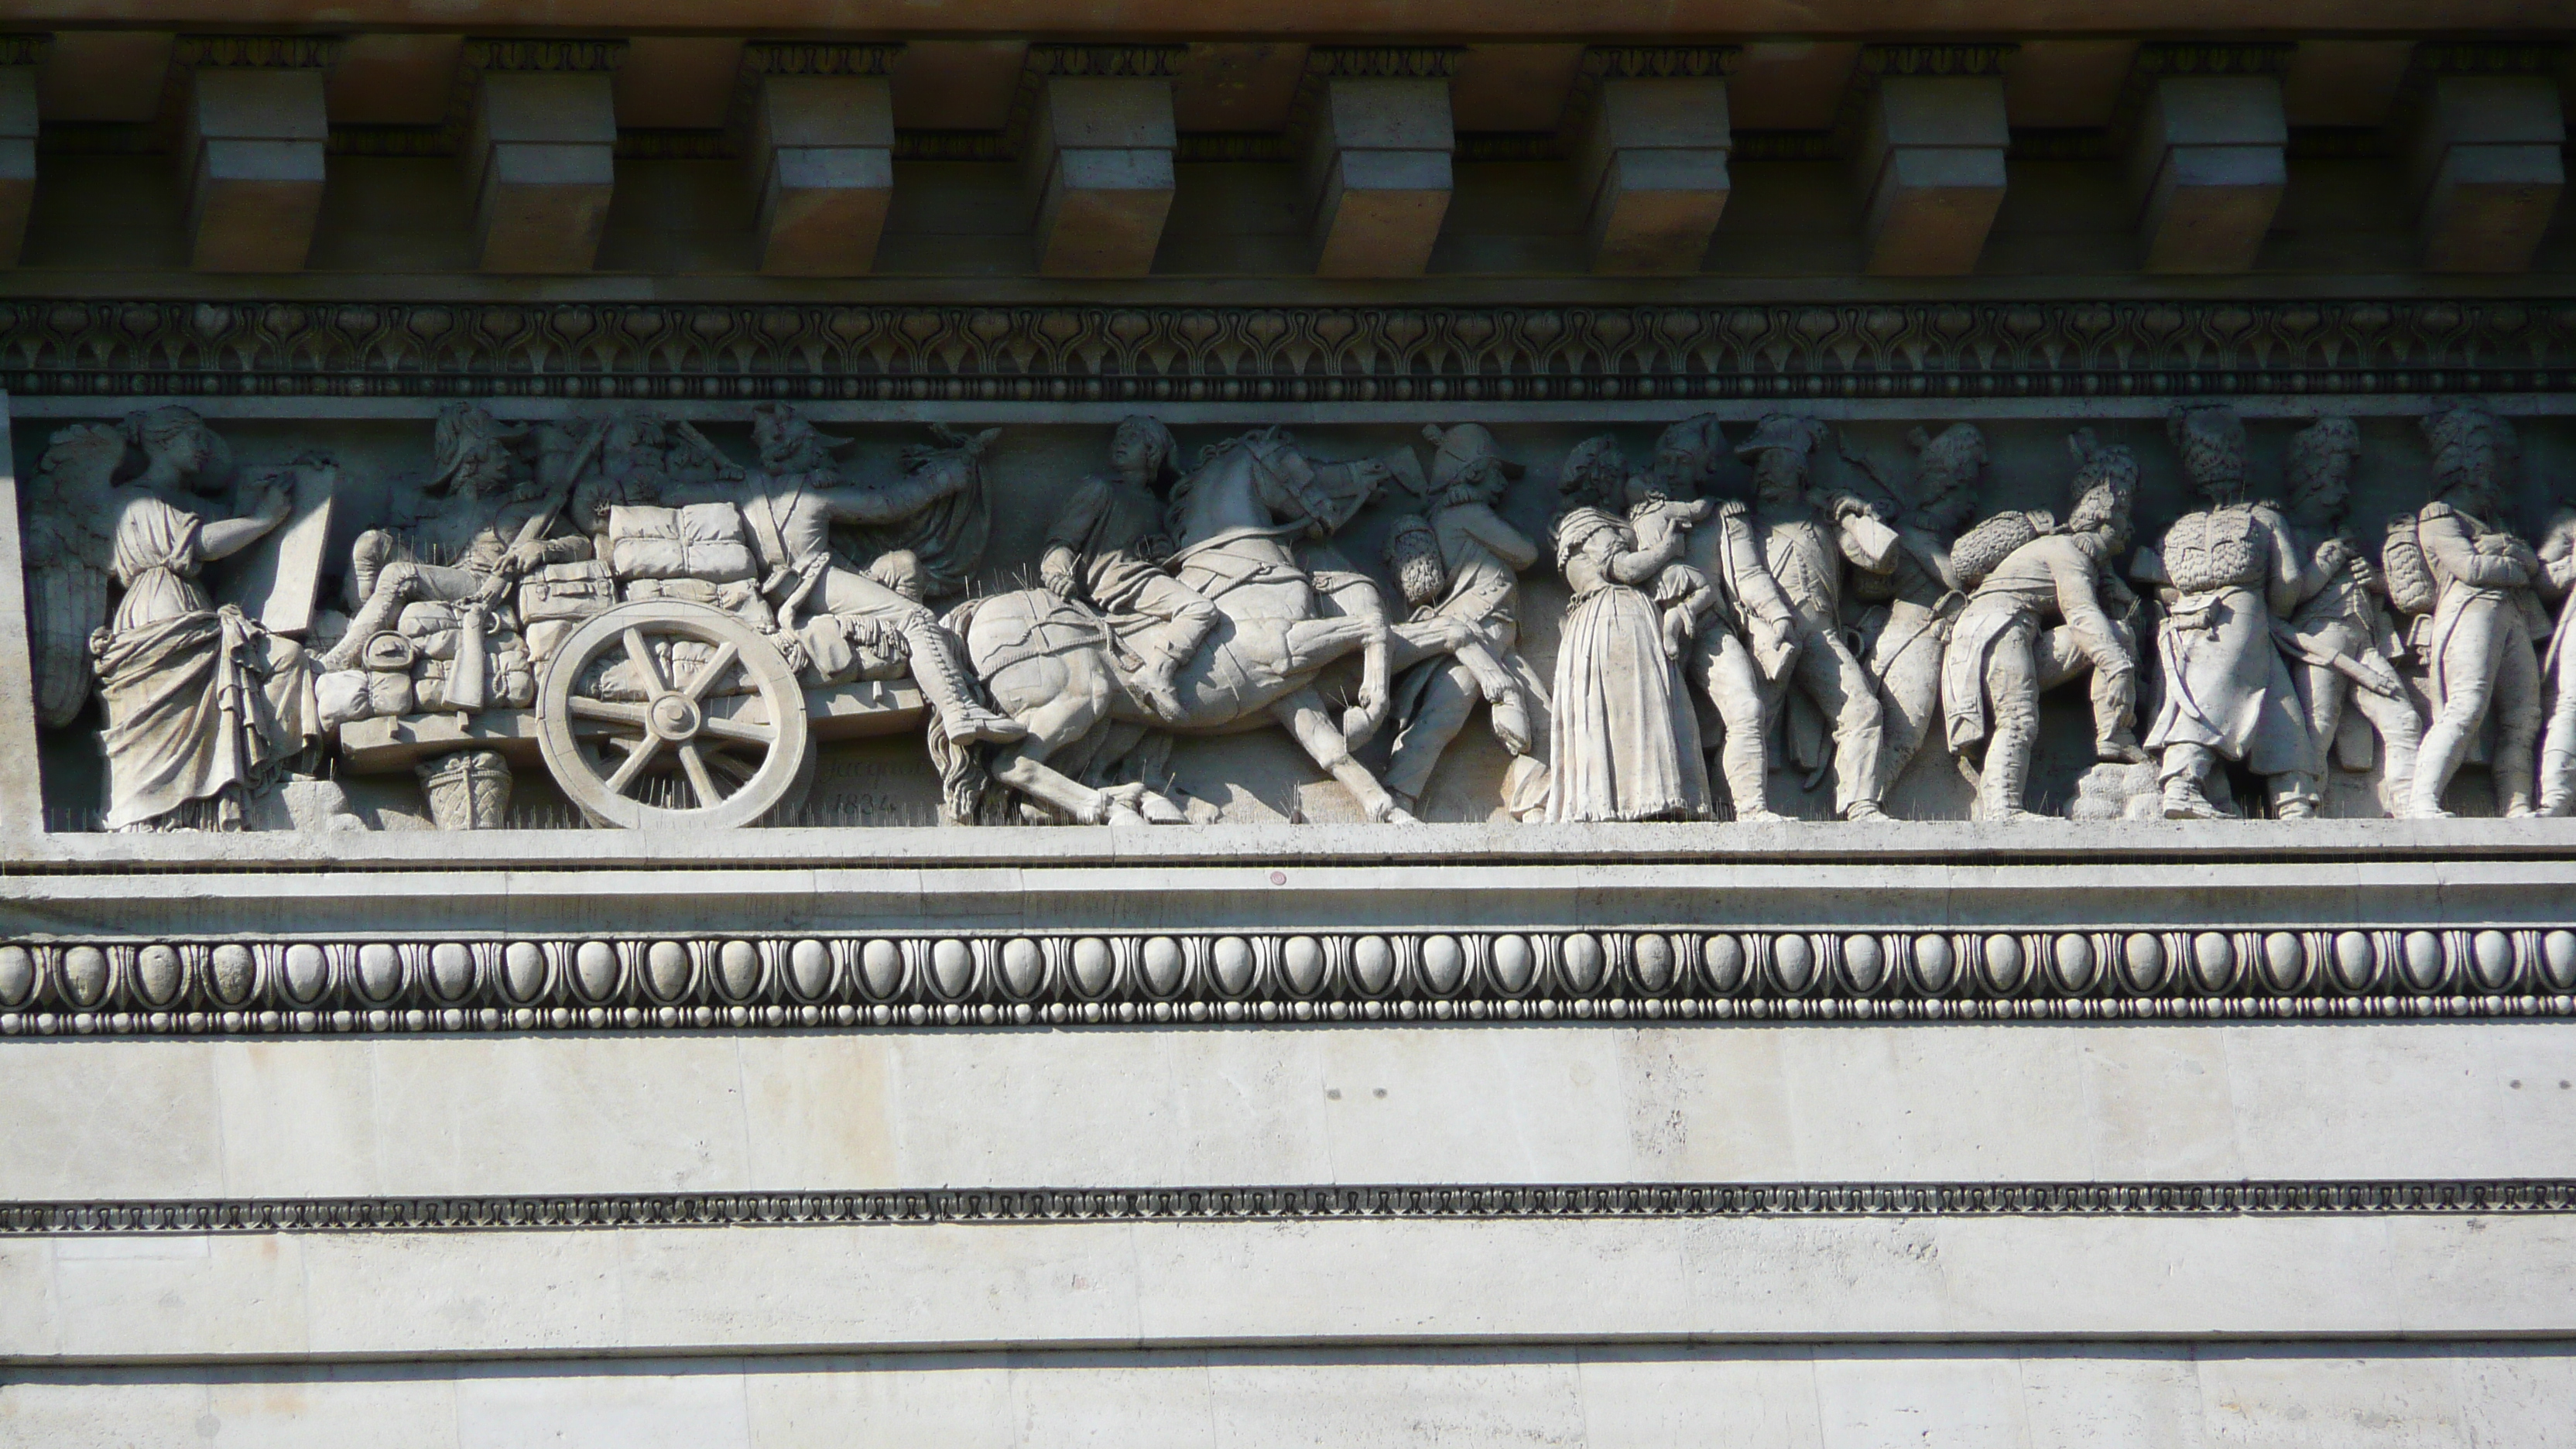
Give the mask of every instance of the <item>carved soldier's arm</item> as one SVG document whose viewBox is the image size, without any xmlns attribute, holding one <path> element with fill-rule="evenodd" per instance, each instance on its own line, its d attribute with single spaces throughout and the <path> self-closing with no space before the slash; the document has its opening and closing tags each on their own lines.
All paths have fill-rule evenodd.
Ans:
<svg viewBox="0 0 2576 1449">
<path fill-rule="evenodd" d="M 2564 598 L 2572 587 L 2576 587 L 2576 513 L 2562 512 L 2550 520 L 2536 555 L 2541 567 L 2534 583 L 2544 597 L 2554 601 Z"/>
<path fill-rule="evenodd" d="M 2417 526 L 2422 550 L 2439 571 L 2478 588 L 2512 588 L 2527 585 L 2531 579 L 2523 564 L 2507 555 L 2480 552 L 2466 516 L 2450 508 L 2428 508 Z"/>
<path fill-rule="evenodd" d="M 1463 529 L 1516 572 L 1528 569 L 1541 556 L 1538 545 L 1502 519 L 1484 504 L 1464 504 L 1456 507 L 1452 512 Z"/>
<path fill-rule="evenodd" d="M 2048 562 L 2060 615 L 2097 672 L 2116 672 L 2134 669 L 2135 663 L 2126 646 L 2126 631 L 2113 621 L 2098 596 L 2096 567 L 2079 555 L 2073 558 L 2062 556 L 2075 550 L 2051 550 Z"/>
<path fill-rule="evenodd" d="M 919 512 L 963 490 L 974 478 L 973 470 L 965 467 L 931 467 L 882 485 L 827 490 L 816 495 L 825 501 L 829 517 L 834 524 L 880 525 L 895 522 Z"/>
<path fill-rule="evenodd" d="M 2316 594 L 2343 564 L 2342 544 L 2332 539 L 2315 553 L 2303 549 L 2281 516 L 2267 505 L 2257 505 L 2251 514 L 2266 536 L 2269 562 L 2265 588 L 2267 605 L 2275 615 L 2286 618 L 2306 599 Z"/>
<path fill-rule="evenodd" d="M 1082 547 L 1107 508 L 1112 497 L 1106 480 L 1091 478 L 1078 487 L 1051 525 L 1040 564 L 1041 581 L 1061 598 L 1075 591 Z"/>
</svg>

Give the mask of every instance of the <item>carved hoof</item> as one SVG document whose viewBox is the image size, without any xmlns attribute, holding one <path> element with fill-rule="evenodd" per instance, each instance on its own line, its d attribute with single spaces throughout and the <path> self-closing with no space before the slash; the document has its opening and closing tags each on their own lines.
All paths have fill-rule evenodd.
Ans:
<svg viewBox="0 0 2576 1449">
<path fill-rule="evenodd" d="M 1399 804 L 1391 801 L 1383 807 L 1372 813 L 1372 818 L 1375 823 L 1414 825 L 1423 823 L 1419 818 Z"/>
<path fill-rule="evenodd" d="M 1793 823 L 1793 817 L 1766 809 L 1752 809 L 1750 810 L 1738 810 L 1736 814 L 1736 824 L 1770 824 Z"/>
<path fill-rule="evenodd" d="M 1852 822 L 1877 822 L 1891 819 L 1878 802 L 1863 800 L 1854 802 L 1844 813 L 1844 820 Z"/>
<path fill-rule="evenodd" d="M 1345 711 L 1340 728 L 1341 733 L 1347 746 L 1354 749 L 1361 747 L 1374 735 L 1376 722 L 1365 707 L 1353 706 Z"/>
</svg>

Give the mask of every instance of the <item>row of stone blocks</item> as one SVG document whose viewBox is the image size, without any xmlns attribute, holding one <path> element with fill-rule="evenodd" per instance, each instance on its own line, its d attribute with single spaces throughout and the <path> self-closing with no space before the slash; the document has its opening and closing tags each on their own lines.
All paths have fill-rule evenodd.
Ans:
<svg viewBox="0 0 2576 1449">
<path fill-rule="evenodd" d="M 615 184 L 616 119 L 606 58 L 600 70 L 478 70 L 462 159 L 486 271 L 570 274 L 593 266 Z M 2127 176 L 2147 271 L 2175 275 L 2249 270 L 2286 190 L 2286 130 L 2279 77 L 2267 73 L 2156 77 L 2130 130 Z M 1040 82 L 1024 161 L 1038 270 L 1049 277 L 1140 277 L 1150 272 L 1174 195 L 1176 136 L 1169 78 L 1057 75 Z M 2563 189 L 2565 128 L 2555 81 L 2536 75 L 2442 75 L 2426 84 L 2404 147 L 2404 173 L 2419 210 L 2423 265 L 2442 272 L 2514 272 L 2529 266 Z M 196 267 L 217 272 L 301 269 L 320 211 L 328 130 L 321 69 L 310 66 L 190 68 L 180 159 Z M 1957 275 L 1973 271 L 2006 190 L 2007 121 L 2001 75 L 1880 76 L 1865 91 L 1855 163 L 1872 274 Z M 1595 269 L 1614 274 L 1695 272 L 1726 209 L 1733 138 L 1721 75 L 1610 78 L 1589 100 L 1573 146 Z M 1455 139 L 1446 80 L 1355 76 L 1321 82 L 1300 169 L 1319 276 L 1359 278 L 1421 275 L 1447 215 Z M 746 174 L 756 194 L 765 272 L 840 277 L 870 271 L 894 188 L 892 98 L 882 75 L 763 76 L 752 107 Z M 33 67 L 0 67 L 0 263 L 15 259 L 32 195 L 37 118 Z"/>
<path fill-rule="evenodd" d="M 1785 1006 L 1839 1004 L 1938 1019 L 1921 1007 L 2046 1003 L 2298 999 L 2321 1003 L 2367 999 L 2544 998 L 2576 991 L 2576 930 L 2446 929 L 1901 932 L 1636 932 L 944 937 L 53 945 L 0 946 L 0 1026 L 12 1031 L 191 1030 L 179 1017 L 455 1014 L 484 1026 L 606 1025 L 590 1016 L 644 1014 L 629 1025 L 876 1024 L 1021 1020 L 1464 1019 L 1769 1014 Z"/>
</svg>

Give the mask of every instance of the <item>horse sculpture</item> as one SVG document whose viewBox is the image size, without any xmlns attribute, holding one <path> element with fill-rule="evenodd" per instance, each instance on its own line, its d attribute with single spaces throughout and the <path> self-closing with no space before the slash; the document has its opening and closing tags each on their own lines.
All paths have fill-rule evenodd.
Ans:
<svg viewBox="0 0 2576 1449">
<path fill-rule="evenodd" d="M 1159 716 L 1130 689 L 1116 664 L 1110 623 L 1092 609 L 1037 588 L 975 600 L 949 616 L 997 709 L 1028 728 L 1025 739 L 993 751 L 989 778 L 1078 823 L 1180 821 L 1179 808 L 1140 784 L 1087 785 L 1065 771 L 1096 776 L 1158 732 L 1208 736 L 1283 724 L 1309 756 L 1350 790 L 1370 820 L 1407 822 L 1413 819 L 1351 752 L 1385 723 L 1393 674 L 1421 660 L 1455 651 L 1483 636 L 1471 623 L 1443 618 L 1390 624 L 1373 582 L 1359 573 L 1301 568 L 1293 539 L 1330 537 L 1395 474 L 1385 461 L 1317 464 L 1275 429 L 1241 436 L 1207 450 L 1196 470 L 1174 487 L 1168 511 L 1177 548 L 1169 564 L 1180 580 L 1216 605 L 1221 620 L 1174 680 L 1184 712 L 1178 719 Z M 1316 686 L 1321 670 L 1357 651 L 1364 667 L 1356 698 L 1338 720 Z M 940 752 L 952 810 L 959 810 L 962 751 Z"/>
</svg>

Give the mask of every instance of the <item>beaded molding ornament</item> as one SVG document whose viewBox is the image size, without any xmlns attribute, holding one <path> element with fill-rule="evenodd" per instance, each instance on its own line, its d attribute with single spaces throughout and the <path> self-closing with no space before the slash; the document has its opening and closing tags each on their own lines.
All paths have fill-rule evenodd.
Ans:
<svg viewBox="0 0 2576 1449">
<path fill-rule="evenodd" d="M 2576 1015 L 2576 928 L 2443 927 L 2332 930 L 1642 931 L 932 935 L 312 941 L 37 942 L 0 945 L 0 1035 L 146 1035 L 1132 1024 L 1137 1022 L 1916 1021 L 2418 1017 L 2492 1018 Z"/>
</svg>

